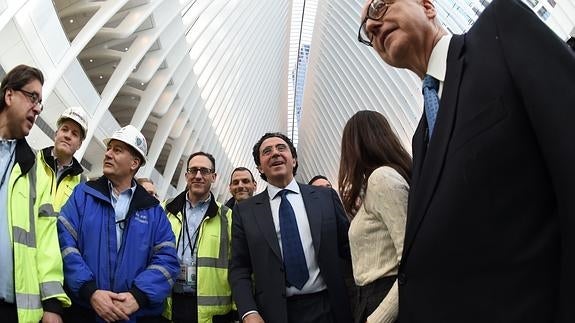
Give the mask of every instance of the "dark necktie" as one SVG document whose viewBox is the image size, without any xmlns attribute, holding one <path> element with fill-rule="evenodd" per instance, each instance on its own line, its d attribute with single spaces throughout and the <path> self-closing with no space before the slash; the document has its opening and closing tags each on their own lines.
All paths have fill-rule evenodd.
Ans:
<svg viewBox="0 0 575 323">
<path fill-rule="evenodd" d="M 433 132 L 439 106 L 438 90 L 439 88 L 439 81 L 431 76 L 427 75 L 423 78 L 422 90 L 424 98 L 424 108 L 428 126 L 429 132 L 429 137 L 430 139 Z"/>
<path fill-rule="evenodd" d="M 301 290 L 309 278 L 309 274 L 305 257 L 301 241 L 294 211 L 287 197 L 289 190 L 284 189 L 277 193 L 276 197 L 280 195 L 281 199 L 279 210 L 279 220 L 281 237 L 281 241 L 287 282 L 289 286 L 293 286 Z"/>
</svg>

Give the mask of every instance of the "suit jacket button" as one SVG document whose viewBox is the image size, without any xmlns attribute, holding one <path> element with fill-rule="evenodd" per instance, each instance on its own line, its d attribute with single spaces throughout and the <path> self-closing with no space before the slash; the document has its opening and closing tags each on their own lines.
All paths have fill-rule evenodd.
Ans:
<svg viewBox="0 0 575 323">
<path fill-rule="evenodd" d="M 405 285 L 407 281 L 407 277 L 405 273 L 399 273 L 397 277 L 398 280 L 398 284 L 401 285 Z"/>
</svg>

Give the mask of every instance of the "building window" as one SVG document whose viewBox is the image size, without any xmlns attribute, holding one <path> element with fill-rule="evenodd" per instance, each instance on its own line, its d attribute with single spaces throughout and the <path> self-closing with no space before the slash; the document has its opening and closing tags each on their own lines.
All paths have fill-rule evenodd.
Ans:
<svg viewBox="0 0 575 323">
<path fill-rule="evenodd" d="M 556 5 L 556 1 L 554 0 L 548 0 L 548 3 L 554 8 Z"/>
<path fill-rule="evenodd" d="M 536 5 L 540 2 L 537 0 L 526 0 L 527 3 L 532 7 L 538 6 Z"/>
<path fill-rule="evenodd" d="M 541 7 L 538 11 L 539 16 L 544 20 L 547 20 L 549 18 L 550 14 L 548 10 L 544 7 Z"/>
</svg>

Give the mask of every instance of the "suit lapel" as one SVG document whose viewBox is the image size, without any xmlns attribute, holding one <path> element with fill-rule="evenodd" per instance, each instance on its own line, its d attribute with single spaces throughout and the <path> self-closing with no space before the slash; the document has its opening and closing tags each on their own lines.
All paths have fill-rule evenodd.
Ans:
<svg viewBox="0 0 575 323">
<path fill-rule="evenodd" d="M 278 239 L 276 233 L 276 229 L 273 220 L 269 198 L 267 189 L 261 193 L 254 197 L 255 201 L 254 216 L 261 232 L 270 247 L 279 260 L 283 262 L 283 259 L 281 255 Z"/>
<path fill-rule="evenodd" d="M 409 253 L 414 238 L 427 211 L 443 169 L 449 143 L 454 125 L 461 78 L 464 61 L 463 51 L 464 35 L 454 35 L 451 41 L 447 61 L 447 71 L 435 128 L 432 138 L 427 149 L 420 147 L 416 147 L 416 141 L 419 146 L 420 138 L 414 138 L 414 154 L 424 153 L 424 156 L 418 156 L 413 159 L 420 165 L 420 172 L 414 171 L 414 184 L 411 197 L 406 232 L 405 247 L 406 251 L 405 256 Z"/>
<path fill-rule="evenodd" d="M 319 198 L 317 193 L 315 189 L 311 186 L 306 185 L 302 185 L 298 183 L 306 211 L 312 237 L 314 247 L 316 256 L 319 252 L 321 236 L 322 218 L 323 217 L 322 208 L 320 207 Z"/>
<path fill-rule="evenodd" d="M 413 166 L 412 177 L 410 182 L 412 191 L 415 191 L 421 171 L 427 148 L 427 141 L 428 129 L 424 111 L 412 140 L 413 154 Z"/>
</svg>

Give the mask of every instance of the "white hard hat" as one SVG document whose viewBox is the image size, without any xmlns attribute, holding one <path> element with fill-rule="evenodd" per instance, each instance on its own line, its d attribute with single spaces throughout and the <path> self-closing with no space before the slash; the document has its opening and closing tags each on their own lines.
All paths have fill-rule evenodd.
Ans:
<svg viewBox="0 0 575 323">
<path fill-rule="evenodd" d="M 141 132 L 135 127 L 131 125 L 126 126 L 121 128 L 113 133 L 112 137 L 104 140 L 104 144 L 107 145 L 112 140 L 118 140 L 123 142 L 135 149 L 142 158 L 141 164 L 142 166 L 146 163 L 147 147 L 147 143 L 145 138 Z"/>
<path fill-rule="evenodd" d="M 70 119 L 75 122 L 79 124 L 83 132 L 83 139 L 86 135 L 88 130 L 88 117 L 84 109 L 80 107 L 74 106 L 75 107 L 70 107 L 64 111 L 57 121 L 58 129 L 66 119 Z"/>
</svg>

